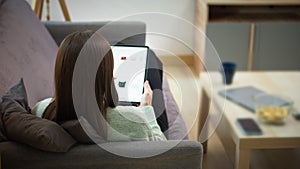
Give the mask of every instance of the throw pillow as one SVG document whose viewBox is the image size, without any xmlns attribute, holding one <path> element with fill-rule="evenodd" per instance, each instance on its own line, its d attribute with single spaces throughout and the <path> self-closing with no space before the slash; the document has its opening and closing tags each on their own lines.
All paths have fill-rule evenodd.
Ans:
<svg viewBox="0 0 300 169">
<path fill-rule="evenodd" d="M 61 125 L 69 134 L 75 138 L 78 142 L 88 144 L 101 143 L 105 142 L 105 139 L 100 136 L 97 132 L 84 117 L 79 117 L 79 120 L 73 120 L 65 122 Z M 85 134 L 87 130 L 89 134 Z M 90 137 L 91 135 L 91 139 Z"/>
<path fill-rule="evenodd" d="M 28 112 L 28 105 L 26 92 L 24 84 L 22 78 L 18 83 L 9 90 L 2 98 L 3 119 L 3 123 L 5 128 L 8 139 L 23 143 L 39 149 L 41 150 L 55 152 L 65 152 L 69 150 L 76 142 L 63 128 L 54 122 L 44 119 L 37 117 L 33 115 Z"/>
<path fill-rule="evenodd" d="M 71 121 L 67 121 L 60 125 L 74 138 L 74 139 L 81 143 L 91 144 L 94 143 L 91 138 L 87 135 L 81 126 L 78 120 L 69 120 Z"/>
<path fill-rule="evenodd" d="M 4 131 L 2 119 L 2 108 L 0 103 L 0 142 L 5 141 L 7 140 L 6 135 L 5 137 Z"/>
<path fill-rule="evenodd" d="M 80 143 L 87 144 L 101 143 L 106 141 L 102 138 L 102 137 L 98 135 L 96 130 L 89 124 L 85 118 L 81 116 L 78 120 L 73 120 L 67 121 L 61 124 L 61 125 L 74 139 Z M 49 105 L 53 100 L 53 98 L 47 98 L 37 103 L 33 109 L 32 110 L 32 114 L 37 115 L 35 116 L 41 117 L 44 112 Z M 90 132 L 88 133 L 90 134 L 86 134 L 86 131 Z M 92 139 L 89 137 L 90 135 L 92 138 Z"/>
</svg>

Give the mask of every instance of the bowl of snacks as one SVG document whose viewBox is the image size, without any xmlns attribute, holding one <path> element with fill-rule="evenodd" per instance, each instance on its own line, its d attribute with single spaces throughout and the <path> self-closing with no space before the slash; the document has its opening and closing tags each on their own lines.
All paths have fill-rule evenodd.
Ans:
<svg viewBox="0 0 300 169">
<path fill-rule="evenodd" d="M 260 121 L 268 123 L 276 124 L 280 124 L 284 123 L 286 119 L 289 114 L 293 104 L 292 100 L 286 96 L 269 94 L 263 93 L 265 94 L 260 94 L 254 97 L 254 105 L 257 116 Z"/>
</svg>

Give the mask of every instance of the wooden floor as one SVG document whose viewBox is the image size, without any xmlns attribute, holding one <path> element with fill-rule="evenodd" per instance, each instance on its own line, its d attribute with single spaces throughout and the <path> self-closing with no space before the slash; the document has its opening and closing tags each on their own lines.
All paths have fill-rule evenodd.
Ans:
<svg viewBox="0 0 300 169">
<path fill-rule="evenodd" d="M 300 169 L 300 149 L 284 149 L 280 150 L 256 150 L 252 151 L 251 156 L 251 163 L 250 165 L 251 169 L 286 169 L 284 168 L 292 169 Z M 186 123 L 190 123 L 191 116 L 194 116 L 194 112 L 185 107 L 190 107 L 195 106 L 192 97 L 191 101 L 186 104 L 182 104 L 182 94 L 183 88 L 187 88 L 189 90 L 195 90 L 189 86 L 191 82 L 188 78 L 193 78 L 199 81 L 199 78 L 195 76 L 193 77 L 188 73 L 186 72 L 186 68 L 183 68 L 182 65 L 177 66 L 173 65 L 171 66 L 165 66 L 164 69 L 168 78 L 171 90 L 172 91 L 176 101 L 178 102 L 182 111 L 183 118 L 186 120 Z M 225 151 L 223 146 L 217 134 L 215 133 L 209 138 L 208 145 L 208 149 L 207 153 L 203 156 L 203 169 L 233 169 L 233 162 L 229 158 Z M 189 138 L 192 140 L 197 140 L 197 125 L 198 127 L 197 120 L 192 124 L 187 124 L 189 127 Z"/>
</svg>

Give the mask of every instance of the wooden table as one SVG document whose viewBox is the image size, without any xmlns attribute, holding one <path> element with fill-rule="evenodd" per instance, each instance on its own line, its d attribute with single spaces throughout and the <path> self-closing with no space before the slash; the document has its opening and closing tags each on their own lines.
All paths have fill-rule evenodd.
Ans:
<svg viewBox="0 0 300 169">
<path fill-rule="evenodd" d="M 252 149 L 267 149 L 290 148 L 300 148 L 300 121 L 295 120 L 292 115 L 288 116 L 286 123 L 283 125 L 272 125 L 263 123 L 258 121 L 256 115 L 252 112 L 228 100 L 226 100 L 218 94 L 218 91 L 225 88 L 227 89 L 245 86 L 254 86 L 266 92 L 286 95 L 292 98 L 294 102 L 294 107 L 298 110 L 300 110 L 300 74 L 299 70 L 294 72 L 237 72 L 231 85 L 224 86 L 221 81 L 221 75 L 218 73 L 202 73 L 200 79 L 200 84 L 202 88 L 202 110 L 210 110 L 206 123 L 201 122 L 204 128 L 205 129 L 200 132 L 210 136 L 213 127 L 207 127 L 211 130 L 207 131 L 205 125 L 209 126 L 213 126 L 212 123 L 220 122 L 216 130 L 220 138 L 229 157 L 235 160 L 235 168 L 242 169 L 248 169 L 250 165 L 250 154 Z M 249 117 L 255 119 L 258 123 L 263 131 L 264 134 L 260 136 L 247 136 L 243 134 L 241 130 L 237 127 L 236 122 L 237 118 L 241 118 L 243 117 Z M 218 121 L 219 117 L 218 116 L 223 112 L 222 120 Z M 204 114 L 207 112 L 199 112 Z"/>
</svg>

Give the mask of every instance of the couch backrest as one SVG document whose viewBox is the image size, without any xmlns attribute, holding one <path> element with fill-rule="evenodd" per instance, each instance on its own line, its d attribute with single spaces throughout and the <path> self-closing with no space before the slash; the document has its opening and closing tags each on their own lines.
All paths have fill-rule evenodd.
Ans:
<svg viewBox="0 0 300 169">
<path fill-rule="evenodd" d="M 127 21 L 105 22 L 72 22 L 52 21 L 43 21 L 43 23 L 49 31 L 58 45 L 59 45 L 66 36 L 71 33 L 76 31 L 91 30 L 98 31 L 101 27 L 100 31 L 106 39 L 112 44 L 116 44 L 137 45 L 145 45 L 145 40 L 146 24 L 142 22 L 136 21 Z"/>
<path fill-rule="evenodd" d="M 54 92 L 54 81 L 53 83 L 54 66 L 58 45 L 69 33 L 79 30 L 87 30 L 85 29 L 97 30 L 101 27 L 105 29 L 105 36 L 111 44 L 113 44 L 120 41 L 120 37 L 129 37 L 125 39 L 122 39 L 120 43 L 131 45 L 145 45 L 145 37 L 146 27 L 145 23 L 141 22 L 101 22 L 40 22 L 27 2 L 23 0 L 0 0 L 0 65 L 0 99 L 4 93 L 22 77 L 23 77 L 28 96 L 29 104 L 32 107 L 38 101 L 48 97 L 52 97 Z"/>
<path fill-rule="evenodd" d="M 2 0 L 0 8 L 0 99 L 7 90 L 13 85 L 17 83 L 21 77 L 23 77 L 28 96 L 30 106 L 33 106 L 38 101 L 45 98 L 53 96 L 53 83 L 54 65 L 57 49 L 57 45 L 41 22 L 38 19 L 28 3 L 24 0 Z"/>
</svg>

